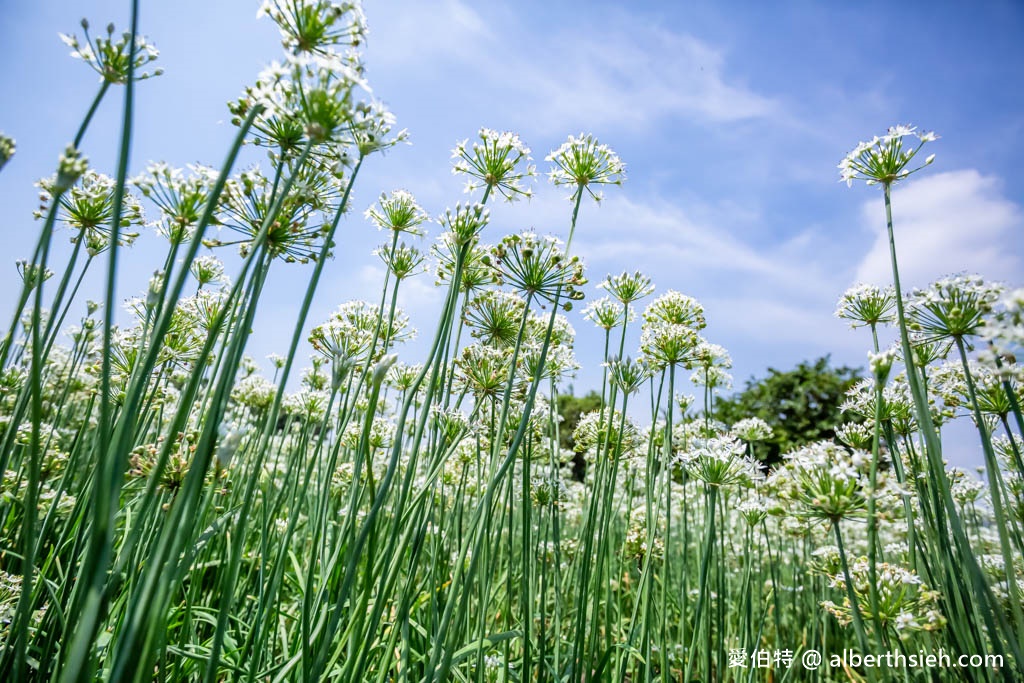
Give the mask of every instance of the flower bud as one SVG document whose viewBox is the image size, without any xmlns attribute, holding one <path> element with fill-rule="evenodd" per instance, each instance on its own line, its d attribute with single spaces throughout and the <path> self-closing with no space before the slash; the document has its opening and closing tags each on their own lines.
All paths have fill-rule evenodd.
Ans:
<svg viewBox="0 0 1024 683">
<path fill-rule="evenodd" d="M 0 169 L 12 158 L 15 153 L 16 147 L 15 140 L 0 133 Z"/>
<path fill-rule="evenodd" d="M 237 451 L 246 432 L 243 428 L 237 425 L 222 425 L 220 429 L 221 437 L 217 446 L 216 455 L 218 466 L 221 468 L 226 468 Z"/>
<path fill-rule="evenodd" d="M 77 150 L 73 144 L 69 144 L 59 158 L 57 175 L 54 184 L 54 193 L 60 193 L 72 187 L 88 168 L 87 159 Z"/>
<path fill-rule="evenodd" d="M 339 391 L 352 365 L 351 359 L 343 357 L 339 354 L 334 354 L 332 358 L 332 379 L 331 388 L 333 393 Z"/>
<path fill-rule="evenodd" d="M 879 386 L 884 386 L 889 376 L 896 354 L 894 349 L 888 349 L 876 354 L 868 352 L 869 366 Z"/>
<path fill-rule="evenodd" d="M 398 359 L 397 354 L 387 354 L 374 367 L 372 383 L 374 387 L 379 387 L 383 381 L 389 369 Z"/>
<path fill-rule="evenodd" d="M 146 301 L 146 309 L 154 309 L 159 302 L 160 294 L 162 289 L 164 273 L 157 269 L 150 280 Z"/>
</svg>

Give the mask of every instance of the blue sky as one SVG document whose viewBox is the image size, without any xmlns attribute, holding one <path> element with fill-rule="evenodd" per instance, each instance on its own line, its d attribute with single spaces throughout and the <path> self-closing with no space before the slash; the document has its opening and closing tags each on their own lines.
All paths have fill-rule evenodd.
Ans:
<svg viewBox="0 0 1024 683">
<path fill-rule="evenodd" d="M 698 297 L 708 310 L 707 338 L 731 350 L 738 386 L 748 377 L 831 352 L 836 362 L 862 365 L 869 339 L 831 317 L 837 296 L 856 281 L 889 282 L 882 207 L 878 189 L 840 185 L 835 165 L 853 145 L 899 122 L 939 132 L 935 165 L 898 189 L 893 200 L 904 283 L 917 286 L 949 272 L 968 270 L 1017 284 L 1024 282 L 1024 91 L 1018 87 L 1024 61 L 1024 7 L 1020 3 L 604 2 L 500 2 L 373 0 L 365 4 L 371 31 L 366 60 L 373 93 L 389 105 L 414 141 L 370 162 L 356 187 L 355 211 L 342 227 L 337 257 L 328 267 L 310 321 L 315 324 L 346 299 L 378 297 L 383 268 L 368 252 L 383 239 L 360 215 L 381 191 L 408 188 L 434 216 L 465 197 L 447 161 L 453 144 L 483 127 L 517 131 L 532 148 L 538 163 L 570 133 L 590 132 L 614 148 L 627 164 L 628 182 L 607 192 L 602 206 L 585 205 L 575 243 L 594 284 L 610 272 L 641 268 L 662 291 L 673 288 Z M 255 2 L 142 2 L 141 29 L 160 49 L 165 76 L 139 84 L 132 171 L 151 160 L 219 164 L 233 134 L 225 107 L 280 52 L 275 29 L 267 20 L 257 21 Z M 69 57 L 56 32 L 74 32 L 84 14 L 95 27 L 127 24 L 128 2 L 0 3 L 1 130 L 18 141 L 18 154 L 0 174 L 7 265 L 0 265 L 0 313 L 7 319 L 17 283 L 13 260 L 28 255 L 36 236 L 34 179 L 49 173 L 98 87 L 93 72 Z M 301 266 L 280 265 L 268 286 L 249 351 L 257 358 L 286 348 L 297 296 L 309 273 Z M 531 227 L 565 237 L 570 209 L 563 192 L 540 180 L 533 201 L 495 207 L 487 239 Z M 83 146 L 95 168 L 113 174 L 120 112 L 119 91 L 106 101 Z M 122 273 L 121 296 L 134 295 L 160 261 L 161 240 L 148 234 L 134 247 Z M 582 391 L 599 382 L 599 333 L 573 313 L 583 368 L 575 384 Z M 400 297 L 424 335 L 437 298 L 430 277 L 420 276 Z M 953 462 L 974 458 L 950 453 Z"/>
</svg>

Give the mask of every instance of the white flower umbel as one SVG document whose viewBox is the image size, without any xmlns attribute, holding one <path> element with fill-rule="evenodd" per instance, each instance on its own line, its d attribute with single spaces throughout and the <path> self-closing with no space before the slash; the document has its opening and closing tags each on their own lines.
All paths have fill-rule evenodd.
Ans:
<svg viewBox="0 0 1024 683">
<path fill-rule="evenodd" d="M 835 312 L 837 318 L 848 320 L 854 328 L 867 325 L 874 326 L 894 320 L 895 300 L 895 290 L 890 286 L 884 287 L 868 284 L 859 284 L 845 291 L 839 300 Z"/>
<path fill-rule="evenodd" d="M 388 194 L 382 193 L 379 198 L 377 204 L 368 208 L 364 214 L 365 218 L 373 222 L 381 230 L 390 230 L 396 232 L 407 232 L 417 235 L 422 235 L 423 231 L 418 227 L 424 223 L 430 221 L 429 215 L 418 204 L 412 194 L 404 190 L 398 189 Z"/>
<path fill-rule="evenodd" d="M 597 285 L 598 288 L 605 289 L 622 304 L 626 305 L 652 294 L 655 288 L 650 278 L 639 271 L 631 273 L 625 271 L 618 275 L 609 275 Z"/>
<path fill-rule="evenodd" d="M 199 223 L 206 208 L 209 197 L 216 182 L 218 174 L 214 169 L 200 165 L 189 165 L 189 175 L 180 169 L 172 167 L 163 162 L 151 162 L 145 171 L 131 181 L 147 199 L 157 206 L 161 218 L 148 224 L 173 244 L 178 244 L 192 238 L 194 227 Z"/>
<path fill-rule="evenodd" d="M 861 614 L 870 619 L 875 616 L 870 597 L 872 584 L 876 587 L 878 599 L 877 617 L 883 628 L 892 628 L 900 638 L 907 638 L 912 631 L 932 631 L 940 628 L 946 623 L 939 611 L 939 593 L 929 589 L 915 572 L 900 566 L 884 562 L 878 564 L 876 571 L 872 572 L 867 558 L 859 558 L 852 563 L 851 570 L 854 591 Z M 850 600 L 847 596 L 841 605 L 826 600 L 821 606 L 834 616 L 843 624 L 849 624 L 853 619 Z M 848 587 L 844 573 L 836 573 L 831 580 L 831 587 L 845 591 Z"/>
<path fill-rule="evenodd" d="M 14 156 L 16 149 L 16 144 L 14 139 L 5 135 L 0 132 L 0 170 Z"/>
<path fill-rule="evenodd" d="M 706 326 L 703 306 L 695 299 L 674 290 L 669 290 L 657 298 L 648 305 L 643 314 L 643 318 L 646 324 L 665 323 L 682 325 L 698 331 Z"/>
<path fill-rule="evenodd" d="M 581 133 L 578 138 L 570 135 L 564 144 L 545 158 L 553 165 L 548 175 L 555 186 L 569 186 L 575 188 L 569 198 L 575 201 L 585 189 L 597 201 L 602 200 L 602 194 L 593 190 L 594 185 L 610 184 L 621 185 L 625 177 L 625 165 L 607 145 L 601 144 L 591 135 Z"/>
<path fill-rule="evenodd" d="M 607 296 L 593 301 L 586 307 L 582 311 L 584 318 L 592 322 L 600 328 L 608 331 L 624 322 L 624 306 Z"/>
<path fill-rule="evenodd" d="M 1024 288 L 1019 288 L 1006 293 L 998 303 L 992 316 L 984 322 L 979 332 L 984 338 L 992 342 L 998 350 L 1009 351 L 1024 347 Z"/>
<path fill-rule="evenodd" d="M 773 434 L 773 429 L 763 419 L 756 417 L 741 419 L 733 425 L 731 432 L 735 437 L 746 442 L 753 442 L 769 440 Z"/>
<path fill-rule="evenodd" d="M 905 178 L 933 162 L 935 155 L 930 155 L 919 165 L 914 168 L 912 162 L 925 143 L 936 140 L 938 136 L 931 132 L 919 134 L 913 126 L 900 125 L 890 127 L 886 135 L 858 144 L 838 165 L 841 180 L 851 187 L 854 180 L 864 180 L 870 185 L 881 183 L 889 185 Z"/>
<path fill-rule="evenodd" d="M 58 182 L 56 177 L 40 181 L 42 203 L 45 207 L 59 194 L 60 220 L 76 232 L 71 239 L 72 243 L 83 240 L 88 253 L 95 256 L 109 247 L 116 192 L 116 181 L 107 175 L 88 170 L 80 177 L 80 182 L 62 193 L 58 190 Z M 118 243 L 123 246 L 131 245 L 140 233 L 130 230 L 131 226 L 141 225 L 143 221 L 142 209 L 137 197 L 125 191 L 122 195 L 122 209 Z M 42 213 L 37 213 L 37 217 L 42 217 Z"/>
<path fill-rule="evenodd" d="M 106 26 L 106 37 L 101 36 L 93 40 L 89 33 L 89 24 L 84 18 L 81 23 L 84 33 L 84 44 L 73 34 L 58 34 L 61 40 L 72 49 L 71 56 L 86 63 L 100 75 L 101 82 L 112 84 L 123 84 L 127 82 L 132 55 L 130 44 L 131 35 L 128 31 L 115 38 L 113 23 Z M 142 36 L 137 35 L 135 39 L 133 79 L 140 80 L 163 74 L 163 70 L 159 68 L 146 72 L 140 69 L 158 59 L 159 51 Z"/>
<path fill-rule="evenodd" d="M 321 55 L 330 58 L 343 51 L 361 46 L 368 31 L 365 17 L 360 2 L 326 0 L 264 0 L 257 11 L 257 18 L 267 16 L 278 25 L 284 49 L 296 54 L 304 53 Z"/>
<path fill-rule="evenodd" d="M 718 487 L 726 487 L 751 481 L 757 477 L 757 466 L 754 461 L 744 455 L 746 448 L 739 440 L 731 436 L 708 439 L 695 449 L 683 453 L 677 458 L 690 474 L 709 486 Z"/>
<path fill-rule="evenodd" d="M 1004 291 L 1003 287 L 996 283 L 987 283 L 978 275 L 957 275 L 939 280 L 922 290 L 915 290 L 908 306 L 909 327 L 925 341 L 933 341 L 951 338 L 963 338 L 977 334 L 985 318 L 992 310 Z"/>
<path fill-rule="evenodd" d="M 536 169 L 531 163 L 530 151 L 515 133 L 495 131 L 482 127 L 478 133 L 479 142 L 475 141 L 471 144 L 468 139 L 456 144 L 452 154 L 453 163 L 452 174 L 469 176 L 465 191 L 469 193 L 481 188 L 487 193 L 498 191 L 507 201 L 513 201 L 522 196 L 532 197 L 532 189 L 524 185 L 526 181 L 536 176 Z"/>
</svg>

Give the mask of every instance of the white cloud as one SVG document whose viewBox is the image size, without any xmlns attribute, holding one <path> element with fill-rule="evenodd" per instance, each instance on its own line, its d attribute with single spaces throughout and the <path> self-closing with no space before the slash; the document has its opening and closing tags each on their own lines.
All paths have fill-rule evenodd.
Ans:
<svg viewBox="0 0 1024 683">
<path fill-rule="evenodd" d="M 856 352 L 859 356 L 868 340 L 852 332 L 849 327 L 831 315 L 832 302 L 828 300 L 809 302 L 794 302 L 789 299 L 773 296 L 770 290 L 763 295 L 741 296 L 727 293 L 704 300 L 708 315 L 709 325 L 730 335 L 756 341 L 763 346 L 780 346 L 797 345 L 818 347 L 821 353 L 832 351 Z"/>
<path fill-rule="evenodd" d="M 625 188 L 613 188 L 599 205 L 587 202 L 582 206 L 573 249 L 587 261 L 591 279 L 601 278 L 605 273 L 640 268 L 655 276 L 660 288 L 686 288 L 695 284 L 715 283 L 732 291 L 748 290 L 763 294 L 766 287 L 803 298 L 820 293 L 833 285 L 828 269 L 817 261 L 811 243 L 790 242 L 761 247 L 746 242 L 730 228 L 733 222 L 749 222 L 751 218 L 745 209 L 707 204 L 695 199 L 682 203 L 655 195 L 638 196 Z M 571 206 L 556 194 L 548 192 L 530 201 L 527 213 L 531 226 L 565 238 Z M 519 207 L 501 207 L 492 208 L 492 226 L 497 233 L 519 221 Z"/>
<path fill-rule="evenodd" d="M 795 239 L 762 247 L 745 240 L 733 226 L 755 220 L 748 210 L 727 205 L 709 205 L 693 198 L 683 202 L 658 196 L 638 196 L 627 187 L 610 189 L 600 206 L 588 201 L 582 207 L 572 250 L 584 257 L 589 278 L 588 297 L 603 294 L 593 287 L 608 273 L 639 269 L 652 278 L 659 294 L 673 288 L 696 297 L 705 305 L 709 324 L 706 335 L 734 351 L 738 368 L 752 368 L 751 357 L 783 364 L 832 352 L 842 361 L 860 364 L 869 341 L 832 316 L 836 300 L 844 288 L 848 269 L 837 269 L 830 259 L 844 259 L 842 254 L 822 253 L 816 240 L 800 235 Z M 496 205 L 486 239 L 491 240 L 511 228 L 517 229 L 523 224 L 516 216 L 528 215 L 531 225 L 565 238 L 571 205 L 554 192 L 544 192 L 529 203 L 529 207 Z"/>
<path fill-rule="evenodd" d="M 989 279 L 1021 281 L 1024 252 L 1024 213 L 1020 205 L 1003 196 L 1001 179 L 972 169 L 965 169 L 930 175 L 896 187 L 892 197 L 894 229 L 901 283 L 905 289 L 915 286 L 922 286 L 939 277 L 958 271 L 976 272 Z M 862 208 L 862 223 L 876 234 L 875 242 L 856 270 L 856 280 L 878 284 L 892 283 L 889 247 L 882 199 L 865 202 Z"/>
<path fill-rule="evenodd" d="M 388 22 L 371 45 L 373 63 L 428 72 L 443 64 L 445 68 L 463 68 L 475 76 L 471 86 L 478 95 L 480 88 L 498 88 L 501 110 L 528 113 L 539 128 L 562 131 L 567 127 L 647 124 L 666 117 L 684 116 L 692 120 L 728 123 L 778 114 L 779 103 L 729 79 L 726 73 L 726 54 L 708 43 L 623 13 L 598 25 L 584 21 L 569 29 L 543 33 L 538 25 L 528 26 L 511 13 L 491 7 L 486 18 L 460 0 L 446 0 L 440 4 L 412 2 L 393 3 Z M 491 26 L 501 26 L 500 36 L 493 32 Z"/>
<path fill-rule="evenodd" d="M 523 65 L 527 76 L 522 82 L 530 86 L 540 110 L 556 121 L 585 119 L 591 127 L 612 124 L 646 124 L 664 117 L 683 116 L 693 119 L 726 123 L 771 115 L 777 110 L 777 103 L 740 85 L 729 83 L 726 75 L 724 53 L 695 38 L 624 17 L 617 25 L 556 36 L 553 63 Z"/>
<path fill-rule="evenodd" d="M 468 5 L 458 0 L 442 0 L 438 2 L 424 3 L 415 1 L 407 2 L 388 2 L 374 3 L 381 13 L 377 15 L 374 7 L 368 7 L 371 32 L 368 41 L 369 61 L 376 66 L 422 66 L 426 61 L 448 60 L 465 61 L 493 37 L 482 17 Z"/>
</svg>

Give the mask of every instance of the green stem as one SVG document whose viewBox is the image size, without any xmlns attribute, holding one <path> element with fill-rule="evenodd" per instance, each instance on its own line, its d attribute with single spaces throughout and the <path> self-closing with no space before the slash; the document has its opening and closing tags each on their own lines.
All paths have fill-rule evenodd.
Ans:
<svg viewBox="0 0 1024 683">
<path fill-rule="evenodd" d="M 980 603 L 993 648 L 998 654 L 1003 652 L 1003 637 L 1011 645 L 1016 659 L 1020 660 L 1021 655 L 1012 631 L 1000 611 L 995 597 L 973 552 L 952 496 L 942 457 L 941 443 L 930 412 L 927 396 L 912 360 L 913 356 L 910 344 L 898 268 L 891 205 L 891 184 L 887 181 L 883 186 L 887 229 L 901 347 L 919 429 L 925 441 L 925 451 L 930 473 L 933 509 L 936 514 L 936 528 L 932 529 L 932 535 L 939 543 L 947 575 L 956 576 L 954 566 L 966 567 L 974 595 L 965 594 L 957 598 L 965 604 Z M 968 629 L 972 631 L 971 641 L 982 642 L 976 624 L 969 624 Z M 959 590 L 962 584 L 958 582 L 946 586 L 947 590 Z M 962 625 L 955 619 L 950 621 L 952 629 L 959 629 Z M 950 547 L 947 523 L 951 532 L 953 544 Z M 997 628 L 997 619 L 1001 627 Z"/>
<path fill-rule="evenodd" d="M 864 653 L 870 653 L 868 641 L 854 585 L 854 580 L 850 570 L 841 532 L 839 519 L 833 519 L 832 524 L 845 580 L 847 596 L 860 649 Z M 866 670 L 868 681 L 874 680 L 871 667 L 867 667 Z"/>
<path fill-rule="evenodd" d="M 74 139 L 73 144 L 76 149 L 79 147 L 87 129 L 91 121 L 110 85 L 110 81 L 104 79 L 100 88 L 90 106 L 78 130 Z M 130 67 L 129 78 L 129 84 L 131 81 L 131 71 L 132 67 Z"/>
<path fill-rule="evenodd" d="M 970 401 L 980 438 L 985 460 L 991 502 L 1007 579 L 1008 597 L 1017 627 L 1018 638 L 1024 638 L 1024 615 L 1022 611 L 1017 574 L 1008 534 L 1011 523 L 1005 514 L 1003 505 L 1004 491 L 1001 479 L 1001 474 L 985 421 L 978 404 L 975 385 L 970 368 L 963 338 L 958 335 L 955 340 L 963 368 Z"/>
<path fill-rule="evenodd" d="M 118 241 L 129 164 L 134 100 L 134 72 L 139 13 L 139 0 L 132 0 L 131 22 L 122 127 L 116 184 L 114 193 L 110 235 L 110 251 L 107 271 L 100 380 L 100 411 L 96 434 L 96 449 L 99 453 L 110 440 L 110 427 L 113 413 L 109 398 L 111 363 L 111 348 L 117 268 Z M 96 541 L 90 554 L 93 559 L 83 567 L 88 571 L 82 584 L 88 587 L 81 612 L 85 619 L 76 630 L 61 679 L 62 683 L 68 683 L 72 680 L 85 680 L 91 677 L 92 664 L 89 658 L 89 647 L 99 627 L 99 616 L 105 601 L 101 587 L 104 577 L 99 565 L 105 565 L 110 553 L 112 519 L 115 513 L 109 492 L 111 488 L 117 489 L 118 479 L 121 473 L 115 466 L 111 457 L 99 462 L 98 483 L 98 495 L 94 500 L 98 528 L 94 530 Z M 86 118 L 90 119 L 99 101 L 98 97 Z M 84 134 L 85 120 L 79 134 Z"/>
<path fill-rule="evenodd" d="M 113 499 L 120 486 L 120 479 L 115 481 L 100 470 L 94 483 L 95 525 L 89 535 L 89 548 L 79 572 L 75 590 L 81 594 L 71 612 L 74 625 L 72 639 L 67 650 L 69 656 L 63 663 L 62 683 L 87 679 L 86 662 L 107 598 L 103 585 L 106 580 L 106 571 L 111 553 L 111 537 L 113 521 Z M 216 205 L 227 181 L 229 170 L 233 165 L 244 138 L 261 108 L 254 107 L 240 129 L 219 177 L 212 190 L 192 241 L 185 263 L 190 263 L 200 246 L 203 232 L 212 220 Z M 170 323 L 172 305 L 168 306 L 151 335 L 151 349 L 141 367 L 126 397 L 127 414 L 133 415 L 141 390 L 142 377 L 148 378 L 156 359 L 159 344 Z M 125 449 L 119 449 L 115 443 L 107 444 L 102 441 L 96 444 L 100 454 L 110 449 L 106 461 L 121 460 Z M 176 302 L 184 286 L 188 268 L 182 267 L 169 300 Z M 118 472 L 123 471 L 120 467 L 114 467 Z M 108 309 L 113 308 L 108 300 Z"/>
<path fill-rule="evenodd" d="M 699 570 L 699 580 L 700 590 L 694 614 L 694 630 L 688 647 L 686 651 L 686 663 L 685 672 L 682 680 L 691 681 L 696 648 L 699 634 L 705 635 L 703 651 L 710 657 L 710 646 L 707 621 L 703 618 L 705 605 L 710 591 L 708 584 L 708 573 L 715 540 L 715 511 L 718 493 L 718 486 L 708 486 L 706 492 L 706 503 L 707 517 L 705 531 L 704 547 Z M 704 671 L 704 678 L 711 679 L 711 671 Z"/>
<path fill-rule="evenodd" d="M 870 482 L 868 494 L 868 529 L 869 587 L 872 618 L 876 633 L 881 639 L 885 638 L 880 616 L 877 571 L 878 537 L 877 500 L 877 490 L 878 470 L 880 455 L 880 425 L 882 413 L 883 393 L 883 387 L 876 377 L 875 392 L 875 413 L 872 444 L 872 459 L 870 469 Z"/>
</svg>

